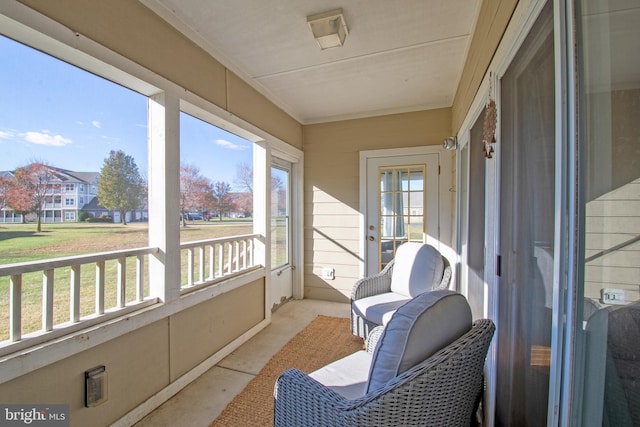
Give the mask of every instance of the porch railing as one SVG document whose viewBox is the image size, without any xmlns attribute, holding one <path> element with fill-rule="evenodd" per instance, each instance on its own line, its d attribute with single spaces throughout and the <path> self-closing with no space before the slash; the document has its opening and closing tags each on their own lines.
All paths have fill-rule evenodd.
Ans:
<svg viewBox="0 0 640 427">
<path fill-rule="evenodd" d="M 140 248 L 12 264 L 0 265 L 0 310 L 0 330 L 4 329 L 0 335 L 0 356 L 8 354 L 129 313 L 157 303 L 158 299 L 148 295 L 148 279 L 145 274 L 148 256 L 160 252 L 154 247 Z M 181 243 L 182 272 L 181 289 L 184 294 L 259 267 L 255 263 L 255 246 L 259 235 L 253 234 Z M 86 269 L 95 268 L 95 279 L 86 274 Z M 59 313 L 68 305 L 68 316 Z M 28 317 L 31 324 L 26 327 L 24 319 Z M 28 306 L 28 314 L 22 311 Z"/>
<path fill-rule="evenodd" d="M 43 342 L 82 328 L 88 327 L 157 302 L 156 298 L 145 298 L 145 267 L 147 255 L 159 252 L 157 247 L 140 248 L 20 263 L 0 265 L 0 280 L 9 279 L 8 288 L 8 339 L 0 343 L 0 355 Z M 23 336 L 23 321 L 27 313 L 23 313 L 23 306 L 36 311 L 37 300 L 41 300 L 41 313 L 40 329 Z M 115 262 L 115 306 L 110 309 L 105 308 L 107 281 L 107 264 L 111 261 Z M 87 309 L 86 301 L 80 301 L 83 297 L 88 301 L 91 291 L 86 284 L 94 280 L 81 277 L 82 266 L 95 267 L 94 298 L 94 309 Z M 135 297 L 127 303 L 127 261 L 135 262 Z M 41 297 L 34 295 L 37 291 L 33 281 L 37 273 L 41 273 L 42 280 Z M 69 307 L 69 316 L 60 321 L 60 305 Z M 68 277 L 68 287 L 60 287 L 60 280 L 64 281 Z M 56 284 L 56 271 L 61 278 Z M 27 276 L 29 280 L 29 286 L 24 282 Z M 65 301 L 57 307 L 57 303 L 61 300 Z M 54 311 L 59 314 L 54 318 Z M 32 318 L 34 313 L 28 313 Z"/>
<path fill-rule="evenodd" d="M 244 272 L 255 267 L 255 244 L 258 234 L 250 234 L 223 238 L 219 238 L 181 243 L 181 251 L 186 252 L 186 257 L 182 256 L 183 260 L 181 288 L 185 291 L 195 287 L 207 286 L 221 280 L 226 279 L 235 274 Z"/>
</svg>

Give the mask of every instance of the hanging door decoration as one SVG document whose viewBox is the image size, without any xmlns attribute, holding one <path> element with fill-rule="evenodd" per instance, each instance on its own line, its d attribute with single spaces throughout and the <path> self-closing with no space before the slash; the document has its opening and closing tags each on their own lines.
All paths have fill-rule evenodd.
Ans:
<svg viewBox="0 0 640 427">
<path fill-rule="evenodd" d="M 483 131 L 483 146 L 484 156 L 487 158 L 491 158 L 494 151 L 493 145 L 491 145 L 496 143 L 495 133 L 496 129 L 497 113 L 495 101 L 492 99 L 490 99 L 485 108 L 485 113 Z"/>
</svg>

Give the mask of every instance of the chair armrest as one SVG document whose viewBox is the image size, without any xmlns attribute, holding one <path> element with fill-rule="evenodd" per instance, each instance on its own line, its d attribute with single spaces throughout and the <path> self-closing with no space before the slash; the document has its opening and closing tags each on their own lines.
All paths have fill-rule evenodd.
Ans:
<svg viewBox="0 0 640 427">
<path fill-rule="evenodd" d="M 369 353 L 373 353 L 378 341 L 382 334 L 384 330 L 384 326 L 381 325 L 376 327 L 370 331 L 369 335 L 368 335 L 365 343 L 366 347 L 366 351 Z"/>
<path fill-rule="evenodd" d="M 340 409 L 344 409 L 350 406 L 347 399 L 313 379 L 306 374 L 296 369 L 288 369 L 278 376 L 274 390 L 274 427 L 311 426 L 344 425 L 346 423 L 339 423 L 336 418 L 339 418 Z"/>
<path fill-rule="evenodd" d="M 452 276 L 452 269 L 448 263 L 446 265 L 443 273 L 443 277 L 440 283 L 434 290 L 448 289 L 449 287 Z"/>
<path fill-rule="evenodd" d="M 390 292 L 391 288 L 391 280 L 394 263 L 392 259 L 380 273 L 358 280 L 354 285 L 352 289 L 351 298 L 352 301 L 387 292 Z"/>
</svg>

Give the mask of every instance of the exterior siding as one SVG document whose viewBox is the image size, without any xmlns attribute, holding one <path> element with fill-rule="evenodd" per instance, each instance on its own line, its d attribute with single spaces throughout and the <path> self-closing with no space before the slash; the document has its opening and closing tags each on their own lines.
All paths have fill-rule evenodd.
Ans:
<svg viewBox="0 0 640 427">
<path fill-rule="evenodd" d="M 429 145 L 440 145 L 444 138 L 451 135 L 451 109 L 441 109 L 304 126 L 305 180 L 304 198 L 305 202 L 305 252 L 304 256 L 305 272 L 305 297 L 344 302 L 348 301 L 353 283 L 360 278 L 360 241 L 362 237 L 360 232 L 359 153 L 364 150 L 411 147 Z M 321 274 L 324 267 L 335 268 L 335 280 L 324 280 Z"/>
<path fill-rule="evenodd" d="M 606 288 L 620 289 L 624 291 L 626 301 L 636 301 L 640 299 L 640 241 L 637 240 L 640 235 L 640 229 L 638 225 L 638 213 L 640 209 L 640 178 L 630 183 L 587 203 L 586 216 L 586 230 L 595 230 L 595 232 L 587 232 L 585 239 L 585 297 L 599 300 L 601 296 L 601 289 Z M 613 247 L 620 247 L 620 249 L 610 252 Z"/>
<path fill-rule="evenodd" d="M 474 99 L 491 62 L 519 0 L 483 0 L 460 80 L 454 99 L 452 110 L 452 127 L 455 131 L 459 129 Z"/>
</svg>

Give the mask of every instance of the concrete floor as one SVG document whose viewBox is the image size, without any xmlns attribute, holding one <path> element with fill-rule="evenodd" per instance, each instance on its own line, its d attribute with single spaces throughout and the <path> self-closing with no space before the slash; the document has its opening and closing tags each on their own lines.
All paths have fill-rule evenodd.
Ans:
<svg viewBox="0 0 640 427">
<path fill-rule="evenodd" d="M 259 333 L 220 362 L 135 425 L 137 427 L 159 427 L 179 425 L 193 427 L 206 427 L 223 411 L 226 406 L 258 373 L 277 351 L 320 314 L 337 317 L 349 317 L 349 304 L 304 299 L 299 301 L 290 301 L 279 308 L 272 316 L 272 323 Z"/>
</svg>

